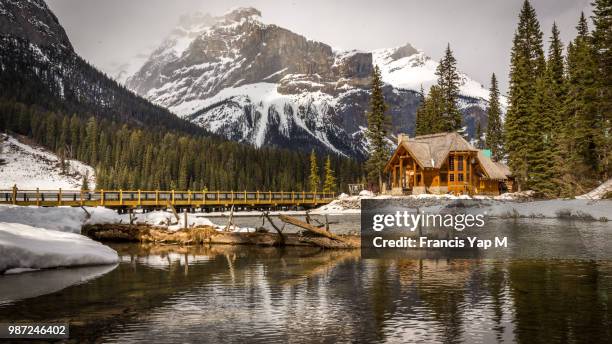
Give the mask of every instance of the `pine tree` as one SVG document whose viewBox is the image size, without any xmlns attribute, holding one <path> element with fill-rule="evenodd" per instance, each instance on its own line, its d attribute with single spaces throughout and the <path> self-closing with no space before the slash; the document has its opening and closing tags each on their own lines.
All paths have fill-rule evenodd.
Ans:
<svg viewBox="0 0 612 344">
<path fill-rule="evenodd" d="M 440 61 L 436 71 L 436 74 L 438 78 L 438 87 L 439 87 L 443 102 L 443 107 L 441 117 L 443 123 L 441 126 L 442 131 L 447 131 L 449 132 L 461 130 L 462 126 L 462 116 L 457 104 L 457 102 L 459 95 L 460 77 L 457 71 L 456 60 L 450 48 L 450 44 L 448 43 L 444 56 Z"/>
<path fill-rule="evenodd" d="M 592 16 L 594 27 L 592 34 L 592 40 L 597 66 L 597 85 L 596 120 L 597 124 L 596 131 L 596 142 L 598 158 L 599 174 L 602 180 L 606 180 L 612 176 L 612 84 L 612 0 L 595 0 L 593 4 L 594 7 Z"/>
<path fill-rule="evenodd" d="M 440 87 L 436 85 L 432 85 L 427 95 L 420 106 L 417 110 L 417 131 L 416 135 L 425 135 L 448 131 L 445 120 L 443 116 L 444 110 L 444 102 Z"/>
<path fill-rule="evenodd" d="M 425 135 L 430 133 L 431 131 L 429 120 L 426 116 L 424 109 L 425 105 L 425 95 L 424 90 L 421 84 L 419 95 L 419 105 L 416 112 L 415 121 L 415 136 Z"/>
<path fill-rule="evenodd" d="M 389 157 L 389 149 L 387 141 L 387 129 L 389 125 L 389 120 L 386 113 L 388 108 L 385 102 L 382 89 L 383 85 L 379 67 L 375 65 L 372 75 L 371 87 L 370 110 L 367 115 L 368 127 L 366 134 L 370 147 L 370 154 L 365 166 L 368 176 L 369 181 L 378 185 L 378 190 L 382 190 L 383 171 Z"/>
<path fill-rule="evenodd" d="M 90 189 L 89 184 L 89 172 L 87 169 L 83 177 L 81 190 L 87 191 Z"/>
<path fill-rule="evenodd" d="M 178 189 L 183 190 L 187 190 L 189 185 L 188 186 L 189 180 L 189 169 L 188 160 L 186 155 L 184 155 L 180 160 L 178 175 Z"/>
<path fill-rule="evenodd" d="M 484 146 L 483 133 L 481 125 L 481 121 L 478 121 L 477 123 L 475 137 L 475 144 L 477 149 L 484 149 Z"/>
<path fill-rule="evenodd" d="M 578 34 L 574 41 L 568 46 L 567 69 L 568 86 L 565 106 L 567 113 L 568 126 L 565 132 L 567 155 L 567 164 L 566 172 L 563 176 L 564 183 L 571 186 L 566 192 L 572 194 L 583 191 L 595 185 L 591 182 L 596 177 L 596 173 L 599 169 L 599 153 L 596 145 L 600 127 L 597 117 L 598 103 L 598 92 L 597 81 L 598 67 L 586 19 L 582 13 L 577 28 Z"/>
<path fill-rule="evenodd" d="M 337 183 L 336 179 L 335 174 L 332 168 L 330 156 L 328 155 L 325 165 L 325 178 L 323 188 L 323 192 L 330 193 L 330 192 L 334 192 L 336 191 Z"/>
<path fill-rule="evenodd" d="M 513 41 L 513 45 L 511 53 L 511 60 L 509 94 L 509 105 L 504 130 L 509 165 L 515 177 L 519 190 L 528 185 L 531 166 L 531 158 L 535 143 L 538 139 L 538 132 L 534 131 L 533 123 L 538 121 L 538 114 L 533 110 L 534 102 L 536 80 L 544 74 L 545 62 L 542 44 L 542 35 L 535 11 L 527 0 L 523 4 L 519 17 L 519 23 Z"/>
<path fill-rule="evenodd" d="M 486 134 L 485 147 L 491 150 L 493 160 L 498 161 L 502 161 L 504 158 L 504 148 L 503 125 L 501 118 L 501 109 L 499 95 L 500 97 L 497 79 L 494 72 L 491 77 L 491 84 L 489 92 L 489 105 L 487 109 L 488 124 Z"/>
<path fill-rule="evenodd" d="M 85 160 L 89 161 L 93 164 L 97 164 L 98 134 L 98 126 L 95 117 L 91 117 L 88 121 L 86 129 L 86 140 L 87 144 L 86 153 L 86 158 Z"/>
<path fill-rule="evenodd" d="M 311 151 L 310 160 L 310 168 L 309 183 L 310 191 L 313 192 L 317 192 L 319 189 L 320 180 L 318 163 L 316 154 L 314 150 Z"/>
</svg>

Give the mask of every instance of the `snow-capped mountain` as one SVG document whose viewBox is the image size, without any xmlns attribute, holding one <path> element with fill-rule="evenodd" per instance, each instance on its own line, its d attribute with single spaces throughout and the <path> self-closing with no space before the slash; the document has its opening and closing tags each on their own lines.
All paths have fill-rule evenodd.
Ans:
<svg viewBox="0 0 612 344">
<path fill-rule="evenodd" d="M 426 89 L 436 81 L 435 72 L 438 63 L 408 44 L 401 47 L 370 52 L 354 51 L 338 51 L 323 43 L 309 40 L 302 36 L 276 25 L 263 23 L 259 11 L 253 8 L 237 8 L 219 17 L 199 14 L 183 18 L 179 27 L 164 40 L 138 72 L 126 80 L 126 86 L 140 95 L 209 130 L 231 139 L 260 146 L 266 145 L 287 146 L 302 149 L 324 149 L 351 156 L 363 157 L 365 153 L 363 129 L 366 125 L 366 113 L 368 106 L 370 77 L 374 64 L 380 65 L 385 86 L 384 91 L 395 132 L 413 132 L 414 117 L 419 101 L 418 92 L 422 84 Z M 477 121 L 483 119 L 488 92 L 476 82 L 463 75 L 461 104 L 469 132 L 473 132 Z"/>
</svg>

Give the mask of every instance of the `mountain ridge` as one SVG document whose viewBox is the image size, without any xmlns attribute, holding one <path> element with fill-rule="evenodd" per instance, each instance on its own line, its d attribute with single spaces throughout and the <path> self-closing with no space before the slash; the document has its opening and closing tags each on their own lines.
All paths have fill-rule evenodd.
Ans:
<svg viewBox="0 0 612 344">
<path fill-rule="evenodd" d="M 399 47 L 366 52 L 354 50 L 339 51 L 324 43 L 315 41 L 276 25 L 262 22 L 260 11 L 254 8 L 237 8 L 219 17 L 197 14 L 203 20 L 174 31 L 152 54 L 142 68 L 127 80 L 126 86 L 139 94 L 202 127 L 230 139 L 255 145 L 290 146 L 297 149 L 323 148 L 344 155 L 363 158 L 368 154 L 363 129 L 367 125 L 365 118 L 368 107 L 370 77 L 375 64 L 380 66 L 385 86 L 384 93 L 390 108 L 394 133 L 413 133 L 415 113 L 420 101 L 419 89 L 421 85 L 427 88 L 436 82 L 435 69 L 437 62 L 409 44 Z M 462 83 L 460 103 L 468 133 L 474 134 L 477 121 L 486 126 L 485 111 L 488 91 L 461 72 Z"/>
</svg>

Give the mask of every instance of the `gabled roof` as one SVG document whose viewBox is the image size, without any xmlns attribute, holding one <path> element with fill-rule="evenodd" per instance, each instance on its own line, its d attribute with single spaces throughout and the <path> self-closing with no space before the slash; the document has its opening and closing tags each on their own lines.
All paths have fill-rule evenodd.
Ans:
<svg viewBox="0 0 612 344">
<path fill-rule="evenodd" d="M 455 132 L 451 133 L 442 133 L 419 136 L 405 140 L 402 140 L 395 152 L 394 157 L 397 153 L 401 146 L 408 151 L 422 168 L 435 168 L 439 169 L 443 164 L 450 151 L 472 151 L 474 152 L 479 151 L 466 141 L 462 136 Z"/>
</svg>

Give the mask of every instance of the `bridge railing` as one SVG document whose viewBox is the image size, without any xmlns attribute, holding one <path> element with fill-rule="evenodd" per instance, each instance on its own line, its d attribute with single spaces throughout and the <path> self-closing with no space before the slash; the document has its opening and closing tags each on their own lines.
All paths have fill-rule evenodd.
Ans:
<svg viewBox="0 0 612 344">
<path fill-rule="evenodd" d="M 79 190 L 44 190 L 40 189 L 30 190 L 23 190 L 16 188 L 8 190 L 0 190 L 0 204 L 31 205 L 58 206 L 66 205 L 75 206 L 81 205 L 96 206 L 152 206 L 159 205 L 200 206 L 222 204 L 243 204 L 247 205 L 268 204 L 314 204 L 327 203 L 334 199 L 336 193 L 322 192 L 307 192 L 237 191 L 212 191 L 204 190 L 200 191 L 154 190 L 97 190 L 93 191 Z"/>
</svg>

